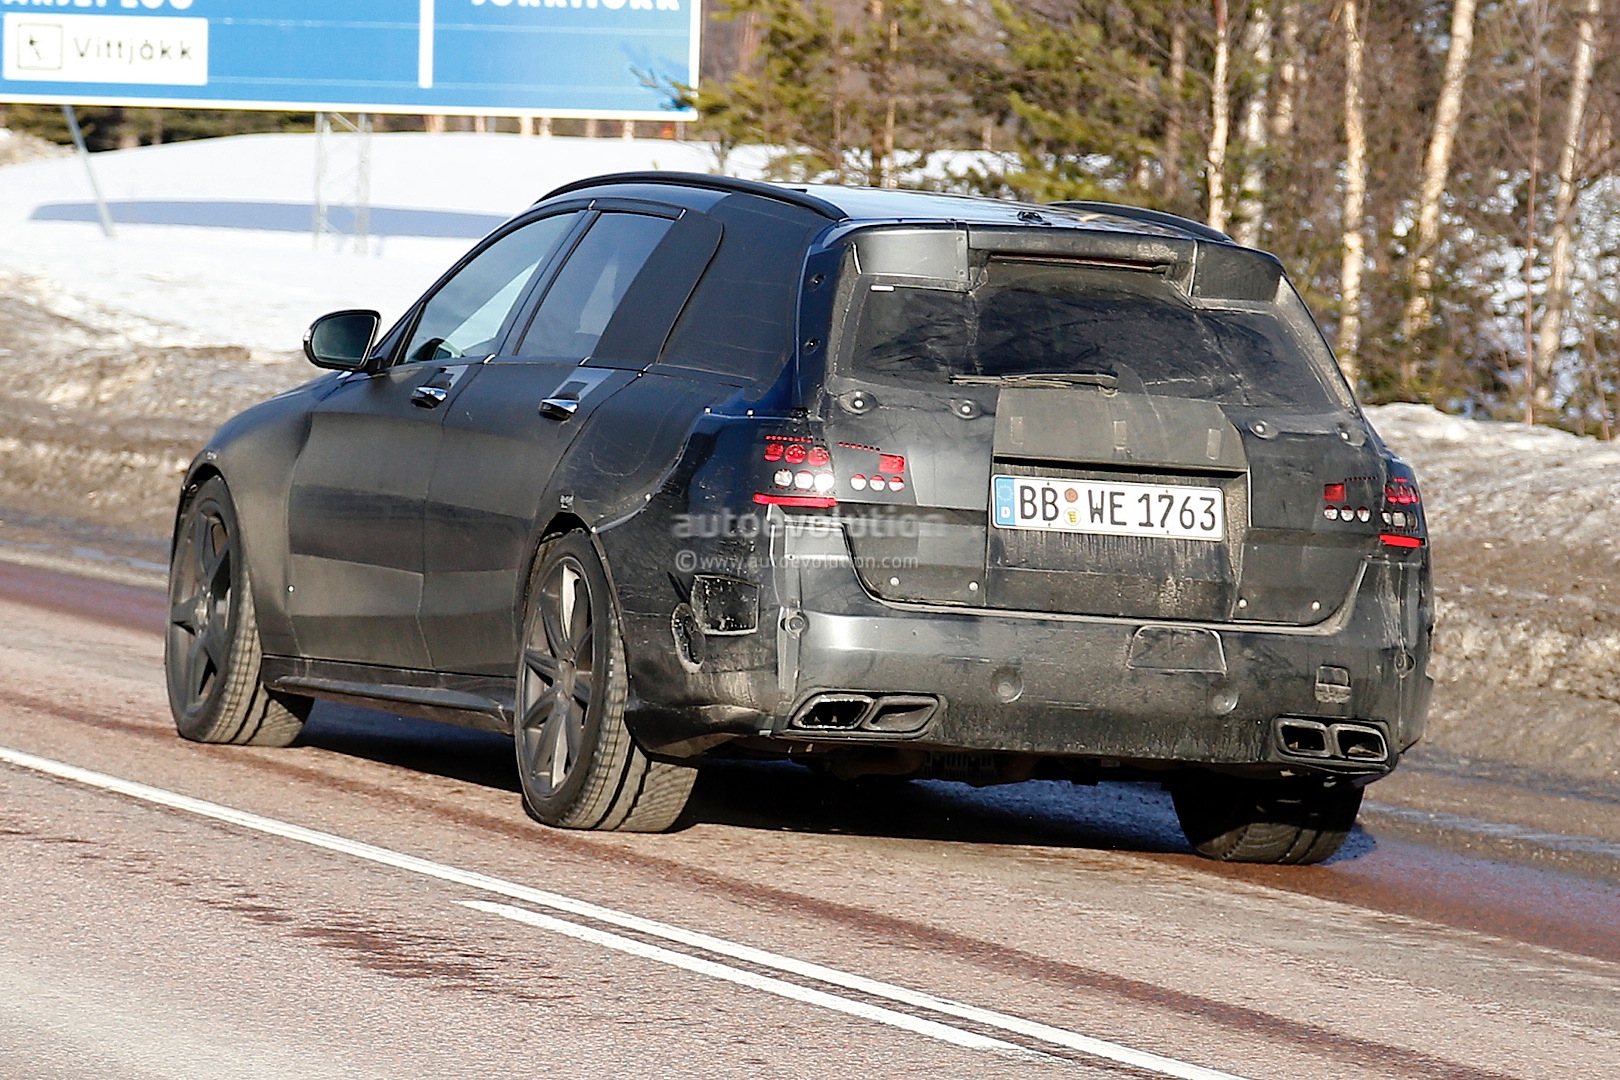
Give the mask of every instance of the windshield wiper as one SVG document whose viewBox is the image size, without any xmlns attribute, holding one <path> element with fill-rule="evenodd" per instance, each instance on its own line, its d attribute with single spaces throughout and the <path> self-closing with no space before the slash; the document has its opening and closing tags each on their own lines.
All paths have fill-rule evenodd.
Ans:
<svg viewBox="0 0 1620 1080">
<path fill-rule="evenodd" d="M 1109 390 L 1117 388 L 1118 378 L 1116 372 L 1105 370 L 1027 373 L 1000 375 L 981 375 L 959 374 L 951 376 L 949 382 L 958 385 L 1016 386 L 1039 387 L 1095 386 Z"/>
</svg>

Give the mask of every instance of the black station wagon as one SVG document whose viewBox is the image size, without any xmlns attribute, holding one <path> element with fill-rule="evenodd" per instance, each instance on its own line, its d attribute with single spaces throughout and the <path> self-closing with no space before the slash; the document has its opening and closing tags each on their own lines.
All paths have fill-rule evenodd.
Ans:
<svg viewBox="0 0 1620 1080">
<path fill-rule="evenodd" d="M 288 745 L 318 697 L 512 733 L 526 806 L 540 822 L 572 828 L 662 831 L 678 821 L 702 761 L 725 755 L 791 757 L 839 776 L 941 777 L 983 784 L 1047 778 L 1162 781 L 1194 848 L 1218 859 L 1311 863 L 1335 852 L 1353 825 L 1365 784 L 1388 773 L 1425 727 L 1432 606 L 1425 522 L 1415 477 L 1368 426 L 1312 318 L 1275 259 L 1186 219 L 1105 203 L 1034 205 L 902 191 L 778 186 L 698 175 L 643 173 L 602 177 L 562 187 L 482 241 L 382 336 L 375 311 L 338 311 L 311 326 L 304 350 L 328 374 L 226 422 L 185 475 L 174 537 L 166 672 L 180 734 L 201 741 Z"/>
</svg>

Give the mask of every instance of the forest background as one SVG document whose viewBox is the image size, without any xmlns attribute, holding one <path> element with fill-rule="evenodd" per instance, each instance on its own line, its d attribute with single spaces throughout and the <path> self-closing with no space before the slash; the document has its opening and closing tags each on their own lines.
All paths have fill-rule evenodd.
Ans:
<svg viewBox="0 0 1620 1080">
<path fill-rule="evenodd" d="M 1620 30 L 1606 0 L 714 0 L 705 4 L 703 77 L 696 87 L 643 73 L 675 105 L 697 109 L 682 135 L 714 142 L 721 160 L 742 145 L 776 147 L 769 172 L 779 179 L 954 190 L 1043 201 L 1078 198 L 1120 201 L 1184 214 L 1278 255 L 1306 296 L 1364 401 L 1423 401 L 1463 415 L 1532 420 L 1613 439 L 1620 402 Z M 265 130 L 310 130 L 310 115 L 87 107 L 79 112 L 95 148 Z M 0 126 L 67 141 L 59 110 L 0 103 Z M 450 126 L 516 130 L 516 120 L 451 118 Z M 388 117 L 389 128 L 445 127 L 446 118 Z M 556 134 L 585 134 L 585 121 L 555 121 Z"/>
</svg>

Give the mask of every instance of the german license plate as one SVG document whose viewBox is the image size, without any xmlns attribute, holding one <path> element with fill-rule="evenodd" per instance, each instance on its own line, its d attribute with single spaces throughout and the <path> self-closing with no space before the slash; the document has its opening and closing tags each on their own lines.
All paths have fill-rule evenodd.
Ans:
<svg viewBox="0 0 1620 1080">
<path fill-rule="evenodd" d="M 1119 481 L 1073 480 L 1037 477 L 997 475 L 993 477 L 992 521 L 996 527 L 1127 536 L 1219 541 L 1225 538 L 1224 499 L 1221 489 L 1203 486 L 1159 485 Z"/>
</svg>

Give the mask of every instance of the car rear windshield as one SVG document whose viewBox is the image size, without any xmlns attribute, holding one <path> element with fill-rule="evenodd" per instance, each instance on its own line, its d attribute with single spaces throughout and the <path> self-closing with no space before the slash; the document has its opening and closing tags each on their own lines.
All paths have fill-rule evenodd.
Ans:
<svg viewBox="0 0 1620 1080">
<path fill-rule="evenodd" d="M 978 380 L 1056 373 L 1113 376 L 1120 391 L 1209 400 L 1222 404 L 1327 409 L 1345 406 L 1345 395 L 1336 373 L 1322 369 L 1332 361 L 1313 326 L 1288 325 L 1310 317 L 1286 284 L 1284 302 L 1239 310 L 1195 307 L 1163 273 L 1087 263 L 992 258 L 975 275 L 970 289 L 917 279 L 859 277 L 852 297 L 853 330 L 842 366 L 849 375 L 910 383 L 948 383 L 953 376 Z"/>
</svg>

